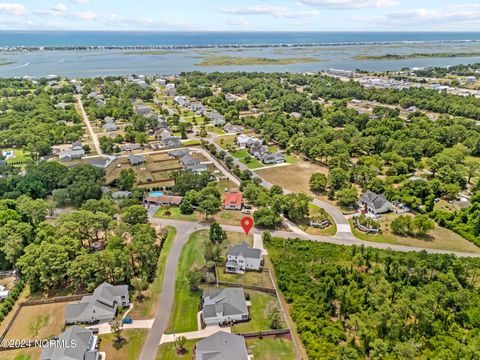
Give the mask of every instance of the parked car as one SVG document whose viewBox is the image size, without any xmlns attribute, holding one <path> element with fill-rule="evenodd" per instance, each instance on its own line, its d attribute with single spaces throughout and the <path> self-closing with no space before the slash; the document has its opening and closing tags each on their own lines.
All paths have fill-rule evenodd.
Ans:
<svg viewBox="0 0 480 360">
<path fill-rule="evenodd" d="M 131 324 L 133 323 L 133 319 L 128 317 L 127 317 L 123 319 L 122 323 L 125 324 Z"/>
<path fill-rule="evenodd" d="M 251 210 L 249 209 L 244 208 L 243 210 L 242 208 L 242 213 L 245 214 L 249 215 L 250 213 L 251 215 Z"/>
</svg>

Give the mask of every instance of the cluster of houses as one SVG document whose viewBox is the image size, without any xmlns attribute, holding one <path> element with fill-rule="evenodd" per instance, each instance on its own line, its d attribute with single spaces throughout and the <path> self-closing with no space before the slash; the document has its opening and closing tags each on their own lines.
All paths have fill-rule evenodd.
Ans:
<svg viewBox="0 0 480 360">
<path fill-rule="evenodd" d="M 148 84 L 146 81 L 146 77 L 144 75 L 132 76 L 134 75 L 130 76 L 129 75 L 128 80 L 133 84 L 135 84 L 141 87 L 142 88 L 148 88 L 149 85 Z"/>
<path fill-rule="evenodd" d="M 96 105 L 100 107 L 104 107 L 106 104 L 104 97 L 100 94 L 94 91 L 93 91 L 87 95 L 87 99 L 91 100 L 95 100 Z"/>
<path fill-rule="evenodd" d="M 408 89 L 412 87 L 413 85 L 411 82 L 403 80 L 398 80 L 390 78 L 383 78 L 368 76 L 366 76 L 359 79 L 359 83 L 366 88 L 390 89 L 399 90 Z"/>
<path fill-rule="evenodd" d="M 73 143 L 72 142 L 70 150 L 63 151 L 58 154 L 59 160 L 63 162 L 67 162 L 75 160 L 79 160 L 83 158 L 85 155 L 85 151 L 81 142 L 77 141 Z"/>
<path fill-rule="evenodd" d="M 156 140 L 160 142 L 161 146 L 164 148 L 171 148 L 180 147 L 181 145 L 181 139 L 178 137 L 173 135 L 169 129 L 168 128 L 160 127 L 155 132 L 155 136 Z"/>
<path fill-rule="evenodd" d="M 236 137 L 236 142 L 239 148 L 247 148 L 250 155 L 261 161 L 265 164 L 280 164 L 285 162 L 285 158 L 283 154 L 279 151 L 274 153 L 270 152 L 268 146 L 264 145 L 260 139 L 243 134 Z"/>
<path fill-rule="evenodd" d="M 222 325 L 232 323 L 248 321 L 250 319 L 249 304 L 246 299 L 244 288 L 214 288 L 204 290 L 202 298 L 202 319 L 206 326 Z M 198 342 L 195 348 L 195 360 L 202 360 L 221 359 L 238 360 L 245 360 L 249 359 L 248 352 L 244 337 L 220 331 Z M 250 248 L 246 243 L 242 242 L 241 244 L 235 245 L 230 248 L 227 255 L 226 271 L 229 272 L 242 274 L 248 270 L 260 270 L 263 264 L 261 249 Z"/>
<path fill-rule="evenodd" d="M 105 116 L 103 128 L 105 132 L 113 132 L 118 130 L 118 127 L 116 123 L 114 122 L 116 121 L 115 118 L 108 116 L 106 118 Z"/>
<path fill-rule="evenodd" d="M 126 307 L 130 306 L 128 289 L 128 285 L 120 285 L 114 286 L 107 283 L 103 283 L 95 289 L 92 295 L 85 296 L 77 303 L 68 304 L 65 309 L 65 325 L 72 325 L 59 335 L 50 346 L 44 348 L 40 357 L 41 360 L 62 360 L 66 359 L 79 360 L 96 360 L 100 358 L 98 350 L 98 338 L 93 331 L 77 325 L 78 324 L 91 324 L 100 322 L 104 323 L 113 320 L 117 313 L 118 307 Z M 71 344 L 77 344 L 73 347 Z"/>
<path fill-rule="evenodd" d="M 190 150 L 186 148 L 179 149 L 173 150 L 168 153 L 169 157 L 174 159 L 178 159 L 182 165 L 185 170 L 191 171 L 195 173 L 199 173 L 204 172 L 208 170 L 207 164 L 201 163 L 201 159 L 190 156 Z"/>
<path fill-rule="evenodd" d="M 174 102 L 183 107 L 187 109 L 196 113 L 196 115 L 203 115 L 203 112 L 206 111 L 206 108 L 202 103 L 198 102 L 193 102 L 185 96 L 175 96 L 174 98 Z"/>
</svg>

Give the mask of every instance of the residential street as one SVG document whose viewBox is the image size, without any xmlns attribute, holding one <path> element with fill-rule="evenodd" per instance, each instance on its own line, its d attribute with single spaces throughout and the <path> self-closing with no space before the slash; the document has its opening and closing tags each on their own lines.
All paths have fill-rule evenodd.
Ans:
<svg viewBox="0 0 480 360">
<path fill-rule="evenodd" d="M 163 285 L 160 297 L 159 306 L 151 329 L 148 334 L 148 336 L 141 353 L 140 360 L 152 360 L 156 358 L 156 355 L 162 336 L 168 325 L 173 305 L 175 292 L 175 278 L 179 257 L 184 244 L 188 239 L 191 233 L 195 231 L 198 226 L 196 223 L 187 223 L 176 226 L 177 231 L 175 239 L 168 256 L 165 271 L 165 276 L 163 280 Z"/>
</svg>

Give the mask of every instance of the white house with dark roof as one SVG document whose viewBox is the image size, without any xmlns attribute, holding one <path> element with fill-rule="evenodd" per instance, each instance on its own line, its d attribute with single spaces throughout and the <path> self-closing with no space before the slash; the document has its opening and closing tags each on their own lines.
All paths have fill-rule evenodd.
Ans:
<svg viewBox="0 0 480 360">
<path fill-rule="evenodd" d="M 241 148 L 246 148 L 247 146 L 247 144 L 251 138 L 247 135 L 243 134 L 236 136 L 236 141 L 237 145 Z"/>
<path fill-rule="evenodd" d="M 240 243 L 242 244 L 235 245 L 229 248 L 227 255 L 226 271 L 232 273 L 243 273 L 248 270 L 260 270 L 262 267 L 262 253 L 261 249 L 251 248 L 244 242 Z"/>
<path fill-rule="evenodd" d="M 220 331 L 196 343 L 195 352 L 195 360 L 247 360 L 249 359 L 244 336 L 238 335 Z"/>
<path fill-rule="evenodd" d="M 243 288 L 215 288 L 204 290 L 202 299 L 203 299 L 202 315 L 204 323 L 208 326 L 217 325 L 233 322 L 245 321 L 249 320 L 249 311 Z"/>
<path fill-rule="evenodd" d="M 77 326 L 71 326 L 59 335 L 58 339 L 53 339 L 46 348 L 44 347 L 39 360 L 96 360 L 100 358 L 97 348 L 98 337 L 90 330 Z"/>
<path fill-rule="evenodd" d="M 79 302 L 67 305 L 65 309 L 65 324 L 87 323 L 104 322 L 112 320 L 116 315 L 118 307 L 121 306 L 125 307 L 130 305 L 129 299 L 128 286 L 126 285 L 120 285 L 114 286 L 105 282 L 104 282 L 94 290 L 93 295 L 84 296 Z"/>
<path fill-rule="evenodd" d="M 369 190 L 368 190 L 359 198 L 359 206 L 364 210 L 375 215 L 385 213 L 392 211 L 393 206 L 386 198 L 383 194 L 377 194 Z"/>
</svg>

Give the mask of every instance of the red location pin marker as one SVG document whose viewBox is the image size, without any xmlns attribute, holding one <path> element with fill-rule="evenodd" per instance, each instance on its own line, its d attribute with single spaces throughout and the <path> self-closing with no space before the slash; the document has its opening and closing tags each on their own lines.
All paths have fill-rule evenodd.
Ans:
<svg viewBox="0 0 480 360">
<path fill-rule="evenodd" d="M 253 227 L 254 221 L 250 216 L 245 216 L 245 217 L 241 219 L 241 225 L 245 233 L 248 235 L 252 227 Z"/>
</svg>

